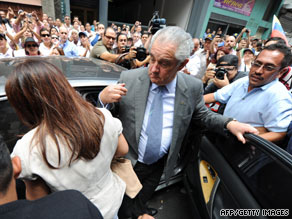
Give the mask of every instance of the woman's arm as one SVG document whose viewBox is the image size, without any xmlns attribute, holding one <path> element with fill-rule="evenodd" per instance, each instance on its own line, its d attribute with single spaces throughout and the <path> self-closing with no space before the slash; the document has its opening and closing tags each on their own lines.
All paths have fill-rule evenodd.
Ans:
<svg viewBox="0 0 292 219">
<path fill-rule="evenodd" d="M 120 136 L 118 138 L 118 144 L 117 149 L 115 155 L 117 157 L 121 157 L 127 154 L 128 152 L 128 144 L 126 140 L 123 135 L 124 134 L 120 134 Z"/>
</svg>

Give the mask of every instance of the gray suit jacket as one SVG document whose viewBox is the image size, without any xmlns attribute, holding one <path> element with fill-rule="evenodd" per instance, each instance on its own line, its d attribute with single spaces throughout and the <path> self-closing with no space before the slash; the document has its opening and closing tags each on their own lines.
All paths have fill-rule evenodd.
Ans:
<svg viewBox="0 0 292 219">
<path fill-rule="evenodd" d="M 205 105 L 203 98 L 203 86 L 201 81 L 193 77 L 183 73 L 178 72 L 175 99 L 173 129 L 171 144 L 168 155 L 165 169 L 166 183 L 172 175 L 185 134 L 191 121 L 203 123 L 209 129 L 223 133 L 224 125 L 227 118 L 215 113 L 209 111 Z M 138 146 L 140 134 L 144 117 L 150 85 L 151 83 L 148 74 L 148 68 L 140 68 L 138 69 L 122 72 L 119 82 L 121 83 L 125 83 L 128 90 L 127 96 L 126 94 L 119 103 L 118 113 L 123 125 L 123 133 L 129 145 L 129 152 L 127 156 L 134 164 L 138 158 Z"/>
</svg>

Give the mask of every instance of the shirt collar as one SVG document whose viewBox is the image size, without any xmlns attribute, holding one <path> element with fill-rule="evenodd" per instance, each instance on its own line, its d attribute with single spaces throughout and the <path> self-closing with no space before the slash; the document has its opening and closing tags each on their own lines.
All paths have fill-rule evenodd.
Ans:
<svg viewBox="0 0 292 219">
<path fill-rule="evenodd" d="M 266 90 L 270 87 L 272 86 L 279 81 L 277 77 L 276 79 L 275 79 L 267 84 L 264 85 L 260 87 L 257 87 L 257 89 Z"/>
<path fill-rule="evenodd" d="M 165 85 L 166 88 L 169 93 L 174 93 L 175 91 L 177 80 L 177 74 L 176 77 L 169 83 Z M 151 87 L 150 90 L 152 91 L 158 87 L 160 85 L 154 84 L 156 83 L 151 83 Z"/>
</svg>

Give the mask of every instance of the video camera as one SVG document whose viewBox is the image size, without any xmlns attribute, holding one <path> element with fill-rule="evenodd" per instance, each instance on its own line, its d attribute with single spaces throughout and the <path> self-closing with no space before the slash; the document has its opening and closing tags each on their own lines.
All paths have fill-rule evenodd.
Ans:
<svg viewBox="0 0 292 219">
<path fill-rule="evenodd" d="M 137 51 L 136 55 L 136 59 L 139 59 L 137 60 L 142 61 L 147 57 L 146 50 L 144 47 L 138 47 L 134 50 Z M 127 52 L 129 52 L 130 48 L 129 46 L 125 46 L 125 51 L 124 49 L 125 54 Z"/>
<path fill-rule="evenodd" d="M 215 77 L 219 79 L 220 80 L 224 80 L 224 75 L 228 73 L 228 71 L 224 68 L 219 68 L 215 69 Z"/>
<path fill-rule="evenodd" d="M 153 15 L 153 16 L 149 22 L 148 27 L 152 27 L 151 30 L 151 34 L 153 35 L 159 30 L 165 27 L 166 25 L 166 19 L 164 18 L 159 18 L 159 14 L 158 13 L 160 12 L 156 11 L 155 11 Z"/>
</svg>

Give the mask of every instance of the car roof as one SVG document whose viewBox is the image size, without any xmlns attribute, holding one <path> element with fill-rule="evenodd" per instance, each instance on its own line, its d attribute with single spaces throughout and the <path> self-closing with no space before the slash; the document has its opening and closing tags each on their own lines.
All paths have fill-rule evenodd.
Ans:
<svg viewBox="0 0 292 219">
<path fill-rule="evenodd" d="M 22 62 L 28 59 L 36 59 L 45 60 L 53 64 L 61 70 L 65 75 L 73 87 L 86 86 L 99 86 L 103 85 L 105 86 L 109 84 L 116 83 L 120 76 L 121 71 L 126 70 L 126 69 L 120 66 L 104 61 L 98 59 L 84 58 L 70 58 L 63 56 L 50 56 L 44 57 L 38 56 L 36 57 L 28 57 L 8 58 L 4 58 L 0 59 L 0 96 L 5 96 L 5 84 L 8 76 L 13 70 L 17 64 Z"/>
</svg>

